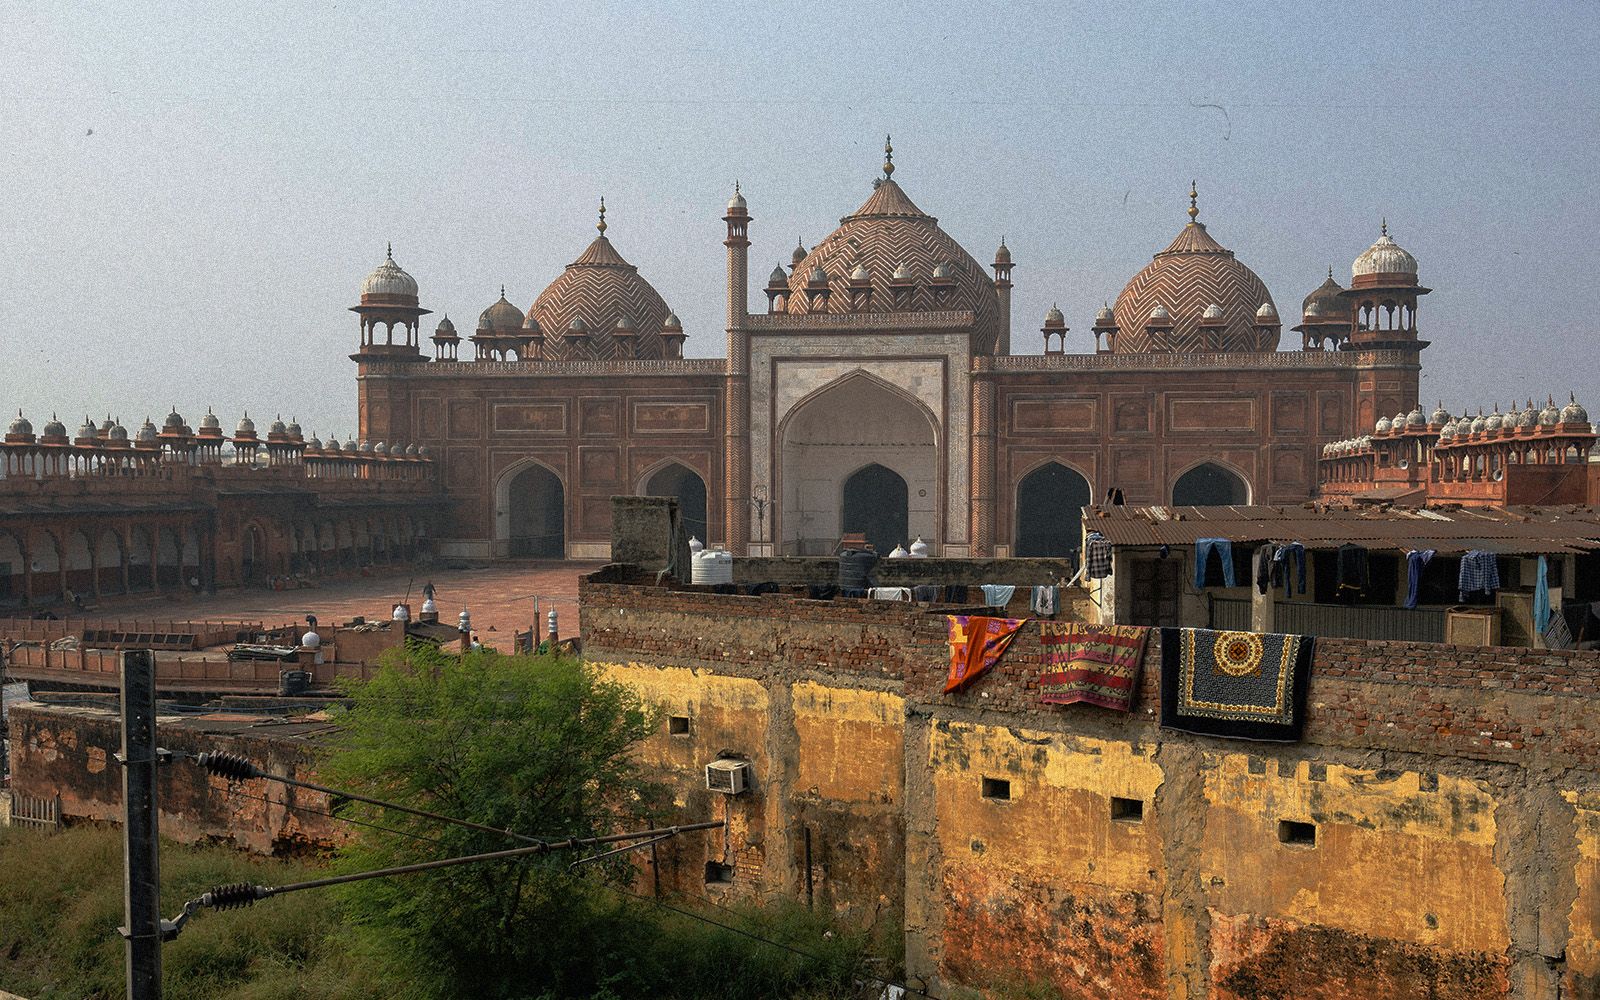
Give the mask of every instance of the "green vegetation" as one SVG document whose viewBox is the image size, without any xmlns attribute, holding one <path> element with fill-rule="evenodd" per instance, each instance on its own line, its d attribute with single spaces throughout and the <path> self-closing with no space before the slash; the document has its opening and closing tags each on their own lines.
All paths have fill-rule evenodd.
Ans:
<svg viewBox="0 0 1600 1000">
<path fill-rule="evenodd" d="M 898 953 L 898 927 L 879 926 L 877 942 L 791 903 L 700 910 L 733 931 L 674 910 L 695 908 L 687 901 L 655 902 L 632 894 L 633 865 L 625 856 L 568 873 L 573 851 L 550 856 L 454 868 L 276 897 L 239 911 L 199 913 L 164 951 L 167 995 L 202 1000 L 375 1000 L 388 997 L 619 1000 L 711 997 L 756 1000 L 879 996 L 880 989 L 860 985 L 864 974 L 895 971 L 870 955 Z M 393 659 L 372 681 L 351 687 L 352 706 L 318 770 L 325 783 L 493 826 L 549 837 L 588 836 L 679 819 L 635 765 L 631 750 L 653 728 L 656 711 L 625 686 L 606 682 L 576 659 L 554 657 L 452 656 L 419 647 Z M 122 848 L 117 830 L 78 827 L 53 836 L 0 829 L 0 987 L 39 1000 L 122 996 Z M 354 826 L 357 837 L 324 865 L 255 859 L 226 848 L 162 846 L 163 912 L 168 915 L 215 884 L 242 881 L 280 885 L 337 871 L 353 871 L 515 847 L 516 841 L 345 802 L 337 811 L 399 832 Z"/>
<path fill-rule="evenodd" d="M 17 829 L 0 830 L 0 988 L 36 1000 L 112 1000 L 124 996 L 123 943 L 115 929 L 123 922 L 122 849 L 119 831 L 83 826 L 52 835 Z M 357 961 L 339 939 L 335 901 L 325 894 L 310 892 L 261 905 L 245 913 L 201 914 L 163 952 L 167 996 L 243 1000 L 287 1000 L 292 997 L 363 1000 L 404 995 L 403 984 L 387 976 L 376 963 Z M 192 848 L 163 843 L 161 869 L 164 912 L 170 916 L 188 899 L 221 882 L 250 881 L 277 884 L 313 876 L 314 868 L 252 857 L 227 848 Z"/>
</svg>

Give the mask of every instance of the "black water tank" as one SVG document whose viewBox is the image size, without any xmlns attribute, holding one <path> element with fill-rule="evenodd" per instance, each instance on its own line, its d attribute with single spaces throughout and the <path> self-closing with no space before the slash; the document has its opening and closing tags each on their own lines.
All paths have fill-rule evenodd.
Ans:
<svg viewBox="0 0 1600 1000">
<path fill-rule="evenodd" d="M 872 551 L 848 549 L 840 552 L 838 556 L 838 586 L 842 589 L 852 588 L 864 589 L 870 586 L 869 580 L 878 560 L 878 556 Z"/>
</svg>

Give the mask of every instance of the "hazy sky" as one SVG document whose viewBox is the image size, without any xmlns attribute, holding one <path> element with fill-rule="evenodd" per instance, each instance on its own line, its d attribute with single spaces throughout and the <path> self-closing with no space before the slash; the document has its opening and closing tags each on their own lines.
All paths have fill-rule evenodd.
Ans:
<svg viewBox="0 0 1600 1000">
<path fill-rule="evenodd" d="M 752 297 L 800 236 L 812 246 L 868 195 L 886 131 L 894 134 L 897 182 L 984 264 L 1003 233 L 1015 255 L 1014 350 L 1038 352 L 1041 316 L 1054 300 L 1067 313 L 1072 350 L 1092 350 L 1091 316 L 1182 227 L 1189 179 L 1198 180 L 1202 222 L 1265 280 L 1287 319 L 1332 264 L 1342 283 L 1386 214 L 1394 237 L 1421 261 L 1425 397 L 1453 408 L 1576 389 L 1593 416 L 1600 409 L 1598 105 L 1600 22 L 1589 4 L 1092 5 L 790 4 L 775 5 L 453 4 L 433 9 L 327 3 L 10 4 L 0 6 L 0 318 L 6 355 L 0 401 L 42 423 L 54 409 L 73 427 L 86 411 L 134 422 L 176 403 L 193 425 L 210 404 L 230 429 L 240 413 L 297 415 L 309 434 L 354 431 L 357 287 L 393 240 L 395 257 L 420 283 L 423 306 L 450 314 L 465 335 L 501 287 L 524 309 L 593 236 L 595 199 L 607 196 L 611 238 L 685 321 L 690 355 L 722 354 L 723 206 L 736 177 L 750 200 Z"/>
</svg>

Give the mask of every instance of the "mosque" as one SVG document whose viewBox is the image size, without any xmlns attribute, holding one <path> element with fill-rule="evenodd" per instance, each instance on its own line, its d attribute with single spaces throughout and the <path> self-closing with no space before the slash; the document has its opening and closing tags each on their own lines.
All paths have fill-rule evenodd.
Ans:
<svg viewBox="0 0 1600 1000">
<path fill-rule="evenodd" d="M 1297 503 L 1315 494 L 1323 449 L 1373 427 L 1376 416 L 1417 410 L 1420 351 L 1418 263 L 1386 231 L 1354 261 L 1349 289 L 1330 276 L 1303 300 L 1299 346 L 1281 350 L 1282 322 L 1273 297 L 1257 275 L 1207 231 L 1191 188 L 1187 222 L 1092 320 L 1093 353 L 1069 353 L 1066 317 L 1052 307 L 1041 326 L 1044 354 L 1013 354 L 1012 259 L 1003 239 L 986 269 L 896 182 L 888 143 L 881 174 L 862 203 L 815 247 L 798 246 L 765 280 L 765 312 L 749 309 L 750 204 L 736 188 L 726 207 L 726 352 L 722 358 L 684 358 L 686 331 L 664 298 L 608 237 L 603 201 L 597 235 L 525 310 L 500 295 L 465 339 L 446 316 L 423 345 L 418 285 L 390 256 L 361 285 L 358 364 L 361 439 L 421 445 L 434 457 L 447 503 L 436 544 L 443 555 L 478 559 L 514 556 L 603 557 L 609 553 L 611 495 L 633 493 L 678 496 L 695 535 L 743 554 L 821 554 L 858 532 L 882 550 L 920 538 L 939 556 L 1061 555 L 1078 544 L 1080 506 L 1112 494 L 1131 504 Z"/>
</svg>

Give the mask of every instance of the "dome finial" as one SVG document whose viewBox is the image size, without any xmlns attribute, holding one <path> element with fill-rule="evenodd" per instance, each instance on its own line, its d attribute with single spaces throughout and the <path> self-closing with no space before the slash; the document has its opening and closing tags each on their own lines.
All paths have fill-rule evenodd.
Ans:
<svg viewBox="0 0 1600 1000">
<path fill-rule="evenodd" d="M 502 283 L 500 294 L 501 299 L 505 298 L 506 291 L 506 287 Z"/>
<path fill-rule="evenodd" d="M 386 258 L 392 262 L 392 241 L 388 241 L 386 245 Z"/>
<path fill-rule="evenodd" d="M 599 204 L 599 219 L 597 224 L 597 228 L 601 235 L 603 236 L 607 228 L 607 224 L 605 220 L 605 216 L 606 210 L 603 196 L 601 196 Z"/>
<path fill-rule="evenodd" d="M 1388 236 L 1386 217 L 1382 217 L 1381 222 L 1381 236 Z"/>
<path fill-rule="evenodd" d="M 886 134 L 886 139 L 884 149 L 885 157 L 885 161 L 883 165 L 883 172 L 886 179 L 890 177 L 894 171 L 895 167 L 892 161 L 892 140 L 890 136 Z"/>
<path fill-rule="evenodd" d="M 1198 212 L 1197 203 L 1197 191 L 1196 182 L 1192 180 L 1189 195 L 1191 203 L 1187 211 L 1192 223 L 1197 221 Z"/>
<path fill-rule="evenodd" d="M 1329 265 L 1327 271 L 1327 276 L 1330 281 L 1333 277 L 1333 270 L 1332 265 Z"/>
</svg>

